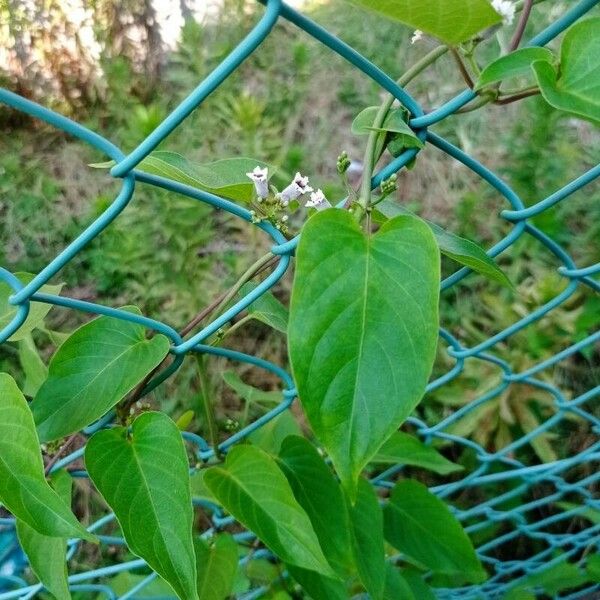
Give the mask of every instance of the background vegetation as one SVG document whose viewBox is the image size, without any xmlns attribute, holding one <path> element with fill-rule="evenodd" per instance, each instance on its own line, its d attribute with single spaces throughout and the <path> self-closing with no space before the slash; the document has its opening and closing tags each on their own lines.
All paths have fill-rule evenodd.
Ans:
<svg viewBox="0 0 600 600">
<path fill-rule="evenodd" d="M 10 89 L 59 110 L 105 135 L 127 152 L 135 147 L 235 46 L 264 10 L 252 0 L 226 0 L 199 22 L 185 3 L 180 4 L 185 21 L 178 44 L 168 47 L 151 4 L 142 0 L 95 0 L 85 18 L 93 27 L 94 43 L 90 45 L 70 19 L 67 3 L 52 0 L 32 10 L 27 2 L 0 0 L 0 58 L 0 81 Z M 199 162 L 233 156 L 253 156 L 278 166 L 281 183 L 298 169 L 334 199 L 345 193 L 336 176 L 336 156 L 344 149 L 356 162 L 353 169 L 358 179 L 364 139 L 350 135 L 350 123 L 363 107 L 378 103 L 382 90 L 290 25 L 282 22 L 264 44 L 161 146 Z M 65 295 L 116 306 L 135 304 L 146 314 L 180 328 L 238 278 L 264 249 L 264 240 L 229 217 L 192 201 L 139 184 L 133 202 L 116 222 L 65 268 L 55 282 L 63 281 Z M 0 109 L 0 264 L 12 271 L 37 272 L 113 199 L 117 185 L 104 173 L 87 167 L 105 157 L 45 125 L 4 107 Z M 599 162 L 600 145 L 591 125 L 556 112 L 536 96 L 508 106 L 489 105 L 477 112 L 454 115 L 433 128 L 504 177 L 527 204 L 535 203 Z M 506 289 L 474 275 L 442 296 L 441 322 L 467 346 L 475 345 L 554 297 L 567 283 L 557 273 L 557 260 L 533 240 L 523 238 L 498 259 L 516 288 Z M 420 153 L 414 170 L 399 175 L 397 200 L 452 231 L 489 247 L 511 227 L 495 216 L 506 206 L 496 192 L 448 157 L 430 148 Z M 427 39 L 410 45 L 411 30 L 338 1 L 307 3 L 311 16 L 395 77 L 434 45 Z M 583 289 L 549 316 L 494 349 L 520 371 L 548 357 L 595 330 L 600 319 L 600 299 Z M 503 447 L 548 416 L 553 398 L 539 390 L 520 384 L 455 424 L 455 432 L 491 449 Z M 537 218 L 535 223 L 569 251 L 580 265 L 600 261 L 600 191 L 596 182 Z M 498 371 L 475 360 L 455 382 L 428 396 L 418 411 L 431 424 L 499 383 Z M 433 108 L 465 87 L 451 55 L 446 56 L 409 89 L 426 108 Z M 600 349 L 589 347 L 541 377 L 555 377 L 567 395 L 580 393 L 600 382 Z M 565 422 L 528 451 L 530 462 L 556 460 L 588 446 L 591 434 L 585 423 Z M 286 365 L 284 337 L 255 320 L 233 334 L 228 345 Z M 193 367 L 184 367 L 177 377 L 156 391 L 153 400 L 177 417 L 188 408 L 180 400 L 201 392 Z M 220 373 L 237 367 L 216 362 L 210 389 L 222 398 L 220 420 L 224 430 L 252 417 Z M 537 5 L 528 27 L 538 32 L 571 2 L 550 2 Z M 17 346 L 0 346 L 0 368 L 24 381 Z M 51 332 L 71 331 L 83 316 L 53 308 L 48 321 Z M 235 374 L 266 391 L 276 389 L 277 382 L 243 369 Z M 41 332 L 36 339 L 44 360 L 53 352 L 58 336 Z M 289 277 L 274 290 L 277 297 L 286 302 L 290 283 Z M 451 360 L 441 351 L 435 371 L 446 371 Z M 197 416 L 189 429 L 203 434 L 205 425 Z M 469 456 L 452 456 L 466 462 Z"/>
</svg>

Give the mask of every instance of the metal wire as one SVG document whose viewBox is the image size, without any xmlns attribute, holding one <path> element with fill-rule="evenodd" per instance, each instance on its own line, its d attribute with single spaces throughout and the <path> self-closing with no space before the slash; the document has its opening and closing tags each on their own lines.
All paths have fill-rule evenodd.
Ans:
<svg viewBox="0 0 600 600">
<path fill-rule="evenodd" d="M 583 285 L 599 293 L 600 283 L 594 276 L 600 272 L 600 264 L 578 266 L 559 244 L 532 223 L 531 219 L 559 203 L 600 176 L 600 164 L 527 208 L 517 194 L 491 170 L 428 128 L 450 116 L 477 96 L 467 89 L 426 115 L 417 101 L 392 78 L 338 38 L 280 0 L 260 0 L 267 6 L 261 20 L 227 57 L 169 116 L 127 156 L 109 140 L 73 121 L 5 89 L 0 89 L 0 101 L 47 123 L 91 145 L 116 162 L 110 174 L 122 180 L 121 191 L 103 213 L 26 285 L 8 271 L 0 267 L 0 279 L 15 291 L 9 301 L 18 309 L 12 320 L 0 333 L 0 343 L 4 342 L 26 321 L 31 301 L 43 302 L 76 310 L 131 321 L 170 337 L 174 362 L 146 386 L 147 392 L 177 371 L 185 355 L 191 352 L 212 354 L 265 369 L 282 380 L 282 400 L 278 406 L 219 445 L 224 451 L 290 407 L 296 395 L 292 379 L 282 368 L 262 359 L 232 350 L 207 346 L 202 343 L 280 280 L 287 271 L 299 237 L 288 242 L 275 227 L 265 222 L 256 225 L 273 240 L 272 253 L 281 257 L 274 271 L 260 284 L 210 324 L 184 339 L 168 324 L 119 309 L 40 292 L 41 288 L 91 241 L 102 233 L 133 199 L 137 184 L 157 186 L 225 211 L 251 224 L 250 212 L 225 198 L 164 178 L 135 170 L 138 164 L 214 92 L 266 38 L 280 18 L 287 20 L 332 50 L 397 98 L 411 113 L 410 125 L 426 142 L 466 166 L 498 192 L 509 205 L 499 214 L 512 229 L 487 252 L 493 258 L 508 249 L 522 236 L 532 236 L 552 254 L 567 285 L 557 296 L 481 343 L 469 348 L 443 328 L 439 340 L 456 363 L 445 373 L 429 383 L 430 393 L 459 378 L 470 361 L 478 361 L 498 370 L 500 383 L 432 426 L 413 416 L 408 420 L 427 444 L 439 440 L 473 451 L 477 464 L 463 477 L 431 489 L 452 503 L 471 490 L 480 490 L 479 501 L 454 511 L 473 536 L 493 526 L 496 533 L 479 544 L 476 551 L 492 575 L 484 584 L 460 588 L 435 588 L 439 599 L 499 598 L 521 579 L 567 559 L 579 560 L 583 554 L 597 549 L 600 537 L 599 519 L 571 534 L 554 525 L 573 521 L 590 509 L 600 511 L 600 502 L 592 493 L 600 477 L 598 470 L 580 468 L 600 460 L 600 440 L 573 455 L 544 464 L 524 464 L 515 458 L 515 451 L 572 417 L 588 422 L 592 433 L 600 432 L 600 421 L 589 409 L 600 394 L 600 385 L 571 398 L 541 374 L 600 339 L 600 331 L 592 334 L 522 372 L 492 352 L 499 345 L 535 323 L 569 300 Z M 553 414 L 539 425 L 501 449 L 490 450 L 473 441 L 451 433 L 451 426 L 464 416 L 493 401 L 513 385 L 527 384 L 553 397 Z M 0 600 L 34 598 L 42 585 L 28 585 L 22 577 L 23 556 L 15 545 L 13 518 L 3 518 L 0 527 Z M 140 559 L 69 575 L 71 589 L 94 597 L 118 598 L 106 584 L 108 576 L 147 567 Z M 582 0 L 527 44 L 544 46 L 598 4 L 599 0 Z M 373 177 L 373 187 L 407 164 L 421 150 L 409 149 Z M 184 433 L 184 440 L 192 445 L 200 461 L 209 459 L 216 450 L 197 434 Z M 218 507 L 196 498 L 194 502 L 213 511 L 213 526 L 204 536 L 233 523 Z M 373 485 L 389 489 L 403 465 L 394 465 L 373 479 Z M 442 282 L 442 291 L 450 289 L 472 272 L 464 267 Z M 536 550 L 523 557 L 505 550 L 526 538 Z M 81 448 L 55 463 L 54 470 L 70 465 L 84 454 Z M 155 579 L 151 574 L 120 598 L 131 599 Z M 563 498 L 577 499 L 572 510 L 548 510 Z M 109 513 L 88 528 L 98 533 L 115 518 Z M 111 421 L 112 413 L 83 431 L 87 436 Z M 600 588 L 594 585 L 563 598 L 579 598 Z M 120 537 L 100 535 L 102 544 L 124 544 Z M 243 595 L 244 600 L 261 597 L 265 590 L 259 587 Z M 78 541 L 69 542 L 68 560 L 78 551 Z M 238 541 L 253 540 L 251 532 L 235 534 Z M 85 471 L 74 471 L 73 476 L 86 477 Z M 496 492 L 501 482 L 504 492 Z"/>
</svg>

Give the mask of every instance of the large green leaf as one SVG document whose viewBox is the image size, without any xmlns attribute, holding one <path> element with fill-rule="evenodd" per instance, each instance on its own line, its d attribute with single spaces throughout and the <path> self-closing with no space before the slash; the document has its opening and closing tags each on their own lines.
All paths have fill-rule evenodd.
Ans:
<svg viewBox="0 0 600 600">
<path fill-rule="evenodd" d="M 17 341 L 21 340 L 34 329 L 40 325 L 45 317 L 52 308 L 51 304 L 31 301 L 30 306 L 29 313 L 25 321 L 17 331 L 10 337 L 8 341 Z M 0 281 L 0 330 L 9 324 L 17 313 L 18 307 L 9 303 L 9 299 L 15 292 L 6 282 Z M 40 292 L 55 295 L 59 294 L 62 288 L 62 284 L 56 285 L 47 285 L 41 287 Z M 35 276 L 29 273 L 19 272 L 14 274 L 24 285 L 28 284 Z"/>
<path fill-rule="evenodd" d="M 197 582 L 198 597 L 202 600 L 224 600 L 230 596 L 236 577 L 238 566 L 238 547 L 232 536 L 228 534 L 219 534 L 210 544 L 198 538 L 193 541 L 197 559 L 197 569 L 198 573 Z"/>
<path fill-rule="evenodd" d="M 248 312 L 254 319 L 258 320 L 279 331 L 285 333 L 287 332 L 288 316 L 288 309 L 270 292 L 264 293 L 247 308 Z M 248 281 L 240 290 L 240 296 L 245 296 L 257 287 L 257 284 Z"/>
<path fill-rule="evenodd" d="M 489 278 L 509 287 L 513 287 L 511 282 L 490 256 L 479 246 L 471 240 L 458 236 L 444 229 L 431 221 L 425 221 L 433 232 L 441 253 L 453 260 Z M 383 222 L 398 215 L 407 214 L 414 214 L 391 199 L 386 199 L 378 204 L 373 214 L 375 221 Z"/>
<path fill-rule="evenodd" d="M 413 568 L 410 567 L 402 569 L 401 576 L 408 585 L 415 599 L 416 600 L 436 600 L 436 596 L 430 587 L 425 582 L 420 572 Z"/>
<path fill-rule="evenodd" d="M 93 541 L 96 537 L 87 532 L 77 520 L 68 506 L 48 483 L 44 476 L 44 468 L 33 418 L 23 395 L 12 378 L 4 373 L 0 373 L 0 502 L 17 518 L 23 521 L 41 534 L 54 537 L 79 537 Z"/>
<path fill-rule="evenodd" d="M 552 51 L 546 48 L 538 47 L 527 47 L 516 50 L 497 59 L 492 62 L 485 67 L 479 76 L 474 89 L 478 90 L 488 85 L 502 81 L 520 75 L 531 75 L 531 66 L 534 61 L 543 61 L 552 62 L 554 58 Z"/>
<path fill-rule="evenodd" d="M 274 460 L 267 454 L 258 448 L 249 445 L 235 447 L 229 452 L 224 466 L 210 468 L 204 476 L 205 483 L 224 508 L 240 522 L 255 533 L 271 550 L 275 554 L 285 562 L 303 568 L 316 571 L 326 576 L 335 577 L 320 547 L 316 534 L 306 513 L 295 499 L 289 484 Z"/>
<path fill-rule="evenodd" d="M 102 416 L 118 402 L 144 378 L 168 354 L 169 342 L 165 336 L 158 334 L 148 341 L 145 337 L 145 328 L 140 325 L 108 317 L 101 317 L 82 326 L 67 339 L 52 358 L 49 367 L 49 376 L 36 395 L 31 407 L 41 441 L 49 441 L 60 438 L 79 430 Z"/>
<path fill-rule="evenodd" d="M 181 435 L 174 422 L 164 413 L 148 412 L 141 415 L 134 421 L 130 432 L 123 426 L 96 432 L 88 442 L 85 452 L 85 463 L 91 479 L 117 517 L 129 548 L 170 584 L 181 600 L 198 600 L 196 589 L 196 567 L 192 536 L 193 514 L 187 458 Z"/>
<path fill-rule="evenodd" d="M 424 444 L 419 440 L 413 436 L 402 432 L 395 432 L 382 446 L 373 458 L 371 462 L 384 464 L 404 464 L 424 468 L 440 474 L 447 474 L 458 471 L 463 470 L 462 466 L 452 462 L 447 459 L 431 446 Z"/>
<path fill-rule="evenodd" d="M 438 249 L 430 229 L 424 222 L 414 216 L 400 216 L 386 222 L 375 235 L 366 236 L 348 212 L 336 208 L 317 213 L 304 227 L 297 252 L 297 265 L 291 301 L 289 332 L 289 352 L 300 399 L 313 430 L 330 455 L 342 482 L 353 498 L 358 475 L 383 443 L 410 414 L 423 395 L 435 355 L 437 341 L 440 262 Z"/>
<path fill-rule="evenodd" d="M 329 468 L 324 462 L 316 448 L 307 440 L 299 436 L 289 436 L 283 442 L 279 451 L 280 465 L 291 487 L 295 497 L 309 517 L 324 553 L 334 570 L 341 576 L 347 576 L 353 566 L 350 532 L 350 522 L 341 488 Z"/>
<path fill-rule="evenodd" d="M 560 63 L 560 75 L 553 65 L 546 61 L 535 61 L 532 66 L 544 99 L 555 108 L 571 113 L 600 124 L 600 59 L 600 16 L 577 22 L 566 33 L 561 44 Z"/>
<path fill-rule="evenodd" d="M 434 36 L 448 44 L 455 44 L 465 41 L 478 32 L 501 21 L 500 15 L 493 10 L 490 3 L 486 0 L 351 0 L 356 4 L 374 10 L 414 28 Z"/>
<path fill-rule="evenodd" d="M 170 179 L 198 189 L 210 192 L 233 200 L 250 201 L 253 197 L 254 184 L 245 174 L 251 172 L 256 167 L 270 167 L 265 162 L 251 158 L 241 157 L 224 159 L 209 163 L 197 164 L 190 161 L 178 153 L 167 151 L 154 151 L 137 165 L 136 170 Z M 110 168 L 115 164 L 112 160 L 104 163 L 98 163 L 89 165 L 96 168 Z M 269 176 L 273 174 L 272 169 Z"/>
<path fill-rule="evenodd" d="M 384 510 L 384 530 L 387 541 L 400 551 L 436 573 L 451 575 L 462 575 L 471 582 L 481 582 L 486 576 L 474 550 L 472 543 L 460 524 L 452 514 L 447 506 L 418 481 L 404 480 L 395 485 L 389 501 Z"/>
<path fill-rule="evenodd" d="M 371 484 L 361 478 L 359 482 L 356 500 L 354 504 L 348 503 L 351 525 L 352 548 L 360 579 L 373 600 L 383 599 L 386 580 L 386 572 L 383 529 L 383 515 L 378 498 Z"/>
<path fill-rule="evenodd" d="M 17 518 L 16 525 L 16 530 L 21 547 L 27 556 L 32 570 L 47 590 L 58 600 L 70 600 L 71 596 L 67 580 L 68 575 L 66 561 L 67 539 L 47 536 L 39 533 L 25 522 Z M 52 486 L 66 505 L 71 505 L 72 478 L 66 471 L 62 470 L 53 474 L 51 478 Z"/>
</svg>

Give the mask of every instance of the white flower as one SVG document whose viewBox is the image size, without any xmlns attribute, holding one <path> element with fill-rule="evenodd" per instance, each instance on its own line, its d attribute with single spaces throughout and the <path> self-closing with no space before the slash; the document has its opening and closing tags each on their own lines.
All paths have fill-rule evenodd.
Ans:
<svg viewBox="0 0 600 600">
<path fill-rule="evenodd" d="M 331 207 L 331 205 L 320 188 L 315 192 L 311 193 L 310 200 L 307 201 L 305 205 L 308 208 L 314 208 L 319 211 L 324 210 Z"/>
<path fill-rule="evenodd" d="M 313 188 L 308 185 L 309 177 L 303 177 L 300 172 L 297 172 L 292 182 L 279 194 L 279 199 L 285 207 L 291 201 L 297 198 L 304 193 L 312 192 Z"/>
<path fill-rule="evenodd" d="M 258 165 L 253 171 L 245 174 L 254 182 L 256 192 L 259 199 L 263 199 L 267 198 L 269 193 L 268 178 L 268 168 L 266 167 L 262 169 Z"/>
<path fill-rule="evenodd" d="M 413 44 L 419 41 L 423 38 L 423 33 L 422 31 L 417 29 L 418 30 L 415 30 L 412 37 L 411 38 L 411 44 Z"/>
<path fill-rule="evenodd" d="M 492 7 L 503 19 L 504 25 L 509 25 L 513 22 L 515 14 L 515 4 L 510 0 L 492 0 Z"/>
</svg>

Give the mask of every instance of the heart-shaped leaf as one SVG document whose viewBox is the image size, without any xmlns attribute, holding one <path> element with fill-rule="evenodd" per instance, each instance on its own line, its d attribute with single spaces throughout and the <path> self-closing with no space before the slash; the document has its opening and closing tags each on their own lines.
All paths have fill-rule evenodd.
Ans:
<svg viewBox="0 0 600 600">
<path fill-rule="evenodd" d="M 338 208 L 317 213 L 304 227 L 297 252 L 297 264 L 291 302 L 289 332 L 289 352 L 300 399 L 313 430 L 330 455 L 343 484 L 354 498 L 356 482 L 361 471 L 383 443 L 410 414 L 422 397 L 432 366 L 437 345 L 440 260 L 438 248 L 429 226 L 414 216 L 400 216 L 386 222 L 375 235 L 366 236 L 349 213 Z"/>
<path fill-rule="evenodd" d="M 378 12 L 412 27 L 434 36 L 446 43 L 453 45 L 465 41 L 481 30 L 501 22 L 501 17 L 492 7 L 489 0 L 351 0 L 356 4 Z"/>
<path fill-rule="evenodd" d="M 544 99 L 555 108 L 571 113 L 600 124 L 600 60 L 600 16 L 577 22 L 566 33 L 561 44 L 560 59 L 560 75 L 553 65 L 546 61 L 535 61 L 532 66 Z"/>
<path fill-rule="evenodd" d="M 40 388 L 31 405 L 39 436 L 42 441 L 51 441 L 78 431 L 102 416 L 115 405 L 164 359 L 169 349 L 169 340 L 160 334 L 147 341 L 144 326 L 108 317 L 100 317 L 80 327 L 63 343 L 50 362 L 48 378 Z"/>
<path fill-rule="evenodd" d="M 403 464 L 420 467 L 441 474 L 447 474 L 463 470 L 462 466 L 452 462 L 447 459 L 431 446 L 424 444 L 415 437 L 403 432 L 395 432 L 382 446 L 370 462 L 384 464 Z"/>
<path fill-rule="evenodd" d="M 168 582 L 181 600 L 198 600 L 196 564 L 192 536 L 193 513 L 190 486 L 188 461 L 181 435 L 175 423 L 164 413 L 146 412 L 133 421 L 130 434 L 124 426 L 98 431 L 88 442 L 85 452 L 85 462 L 89 475 L 100 493 L 114 512 L 120 524 L 126 541 L 131 551 L 142 558 L 162 577 Z"/>
<path fill-rule="evenodd" d="M 256 167 L 270 167 L 265 162 L 250 158 L 241 157 L 224 159 L 209 163 L 201 164 L 195 164 L 178 153 L 167 151 L 155 151 L 145 158 L 136 166 L 136 170 L 170 179 L 177 182 L 233 200 L 248 202 L 253 198 L 254 183 L 245 175 L 250 172 Z M 114 160 L 103 163 L 96 163 L 89 166 L 96 168 L 110 168 L 115 165 Z M 274 174 L 272 169 L 269 175 Z"/>
<path fill-rule="evenodd" d="M 16 519 L 16 530 L 21 547 L 29 559 L 29 564 L 32 570 L 47 590 L 58 600 L 71 600 L 67 577 L 67 567 L 66 560 L 67 538 L 51 537 L 39 533 L 22 520 Z M 62 470 L 53 474 L 51 478 L 52 486 L 66 505 L 71 505 L 72 478 L 66 471 Z"/>
<path fill-rule="evenodd" d="M 488 85 L 502 81 L 520 75 L 531 75 L 531 65 L 536 61 L 546 61 L 550 63 L 555 59 L 552 51 L 546 48 L 538 47 L 527 47 L 516 50 L 497 59 L 485 67 L 479 76 L 474 89 L 478 90 Z"/>
<path fill-rule="evenodd" d="M 419 482 L 411 480 L 403 480 L 395 485 L 389 501 L 384 510 L 384 528 L 387 541 L 400 551 L 436 573 L 451 575 L 461 575 L 474 583 L 481 582 L 486 576 L 473 547 L 472 543 L 460 524 L 452 514 L 446 505 Z"/>
<path fill-rule="evenodd" d="M 238 547 L 232 536 L 228 534 L 219 534 L 210 544 L 199 538 L 194 540 L 194 547 L 196 552 L 198 577 L 197 582 L 198 595 L 201 600 L 224 600 L 230 597 L 238 568 Z"/>
<path fill-rule="evenodd" d="M 29 313 L 25 321 L 17 331 L 10 337 L 8 341 L 20 341 L 33 330 L 41 324 L 48 313 L 53 308 L 51 304 L 31 301 Z M 0 281 L 0 330 L 9 324 L 16 314 L 18 307 L 9 303 L 9 299 L 15 292 L 6 282 Z M 46 284 L 39 289 L 41 293 L 51 294 L 55 295 L 59 294 L 62 288 L 62 284 L 56 285 L 50 285 Z M 35 276 L 29 273 L 19 272 L 14 274 L 24 285 L 28 284 Z"/>
<path fill-rule="evenodd" d="M 306 569 L 316 571 L 326 576 L 336 577 L 324 556 L 309 518 L 305 512 L 295 499 L 289 484 L 274 460 L 259 448 L 247 445 L 235 447 L 229 452 L 224 467 L 211 467 L 204 476 L 205 483 L 224 508 L 241 523 L 256 534 L 271 550 L 275 554 L 285 562 Z"/>
<path fill-rule="evenodd" d="M 39 443 L 32 415 L 25 399 L 15 382 L 8 374 L 0 373 L 0 501 L 14 516 L 27 524 L 41 534 L 53 537 L 80 537 L 94 542 L 96 538 L 85 530 L 72 513 L 69 507 L 46 481 Z"/>
</svg>

